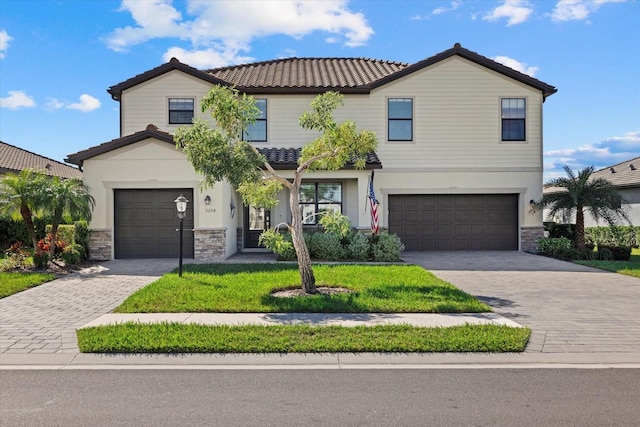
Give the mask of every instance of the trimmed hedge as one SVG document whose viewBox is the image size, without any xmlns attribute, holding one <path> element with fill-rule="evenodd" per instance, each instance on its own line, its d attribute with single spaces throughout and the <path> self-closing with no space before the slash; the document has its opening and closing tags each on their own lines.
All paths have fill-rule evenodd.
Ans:
<svg viewBox="0 0 640 427">
<path fill-rule="evenodd" d="M 612 227 L 605 226 L 601 227 L 590 227 L 585 229 L 585 241 L 589 242 L 597 246 L 609 246 L 632 247 L 640 247 L 640 226 L 620 226 Z"/>
</svg>

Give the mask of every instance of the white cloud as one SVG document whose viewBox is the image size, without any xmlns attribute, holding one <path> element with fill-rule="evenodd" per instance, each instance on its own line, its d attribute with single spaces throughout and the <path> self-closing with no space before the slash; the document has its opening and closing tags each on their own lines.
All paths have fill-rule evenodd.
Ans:
<svg viewBox="0 0 640 427">
<path fill-rule="evenodd" d="M 507 25 L 508 26 L 516 25 L 527 21 L 534 9 L 530 5 L 528 0 L 503 0 L 503 4 L 497 7 L 490 12 L 484 15 L 482 19 L 489 21 L 496 21 L 504 18 L 508 18 Z"/>
<path fill-rule="evenodd" d="M 520 62 L 512 58 L 505 56 L 498 56 L 491 58 L 495 61 L 513 69 L 522 73 L 529 75 L 533 77 L 539 69 L 539 67 L 532 66 L 528 66 L 528 64 Z"/>
<path fill-rule="evenodd" d="M 45 108 L 49 111 L 60 109 L 64 107 L 64 103 L 54 98 L 48 98 L 47 102 L 45 104 Z"/>
<path fill-rule="evenodd" d="M 99 100 L 87 94 L 82 94 L 79 99 L 79 102 L 70 104 L 65 107 L 71 109 L 78 110 L 82 112 L 90 112 L 95 110 L 99 108 L 101 104 Z"/>
<path fill-rule="evenodd" d="M 232 63 L 239 64 L 252 62 L 254 58 L 247 56 L 234 55 L 232 52 L 221 52 L 214 49 L 192 50 L 189 51 L 178 47 L 171 47 L 163 56 L 164 61 L 168 62 L 171 58 L 175 57 L 181 62 L 198 69 L 207 69 L 221 67 Z"/>
<path fill-rule="evenodd" d="M 580 20 L 584 20 L 588 19 L 590 14 L 596 11 L 601 5 L 608 3 L 621 3 L 627 0 L 559 0 L 556 4 L 552 13 L 551 14 L 552 20 L 561 22 L 563 21 Z"/>
<path fill-rule="evenodd" d="M 134 20 L 136 25 L 115 29 L 105 40 L 108 47 L 116 51 L 125 51 L 132 46 L 157 38 L 175 38 L 189 41 L 191 45 L 189 50 L 178 47 L 171 48 L 174 52 L 180 50 L 182 54 L 188 54 L 197 57 L 199 51 L 206 55 L 213 55 L 214 59 L 207 61 L 200 59 L 200 62 L 217 63 L 221 60 L 227 61 L 223 65 L 235 63 L 244 58 L 240 53 L 250 51 L 250 42 L 256 38 L 282 34 L 298 39 L 318 30 L 329 33 L 328 40 L 337 40 L 350 47 L 364 45 L 374 33 L 363 14 L 350 11 L 345 0 L 327 0 L 309 1 L 291 0 L 269 1 L 250 0 L 244 1 L 220 1 L 188 0 L 186 11 L 193 19 L 185 19 L 170 0 L 157 0 L 147 1 L 123 0 L 119 10 L 129 12 Z M 165 57 L 174 56 L 166 52 Z"/>
<path fill-rule="evenodd" d="M 574 149 L 565 149 L 548 151 L 544 153 L 545 162 L 544 167 L 546 179 L 554 176 L 563 175 L 562 168 L 566 165 L 575 170 L 582 169 L 589 166 L 594 166 L 596 170 L 637 157 L 640 152 L 640 131 L 632 131 L 620 136 L 609 137 L 595 144 L 586 144 Z"/>
<path fill-rule="evenodd" d="M 0 108 L 6 108 L 16 110 L 22 108 L 27 108 L 34 107 L 36 104 L 31 96 L 28 95 L 22 91 L 8 91 L 9 96 L 5 98 L 0 98 Z"/>
<path fill-rule="evenodd" d="M 462 5 L 462 1 L 453 1 L 450 3 L 450 7 L 439 7 L 435 9 L 431 12 L 433 15 L 437 15 L 456 10 L 457 9 Z"/>
<path fill-rule="evenodd" d="M 0 32 L 0 59 L 4 58 L 6 54 L 6 50 L 7 50 L 9 46 L 9 42 L 14 39 L 4 30 L 3 30 L 1 31 Z"/>
</svg>

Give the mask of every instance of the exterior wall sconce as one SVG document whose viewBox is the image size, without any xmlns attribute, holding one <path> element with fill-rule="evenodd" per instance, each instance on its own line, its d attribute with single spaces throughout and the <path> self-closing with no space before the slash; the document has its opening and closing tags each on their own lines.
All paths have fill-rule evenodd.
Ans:
<svg viewBox="0 0 640 427">
<path fill-rule="evenodd" d="M 535 211 L 536 207 L 536 205 L 535 200 L 531 199 L 530 202 L 529 201 L 531 211 Z"/>
<path fill-rule="evenodd" d="M 204 199 L 205 206 L 206 205 L 210 205 L 211 201 L 211 197 L 208 195 L 206 195 Z"/>
<path fill-rule="evenodd" d="M 230 203 L 230 214 L 232 219 L 233 219 L 236 211 L 236 207 L 232 199 Z"/>
</svg>

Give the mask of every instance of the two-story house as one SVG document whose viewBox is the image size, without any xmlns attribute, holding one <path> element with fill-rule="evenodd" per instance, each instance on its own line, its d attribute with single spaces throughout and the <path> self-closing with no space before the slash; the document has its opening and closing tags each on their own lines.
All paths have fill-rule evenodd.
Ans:
<svg viewBox="0 0 640 427">
<path fill-rule="evenodd" d="M 375 169 L 374 189 L 380 203 L 378 211 L 381 227 L 399 235 L 408 250 L 528 250 L 543 233 L 541 213 L 530 214 L 530 201 L 542 196 L 543 102 L 556 91 L 554 87 L 457 45 L 415 64 L 360 58 L 288 58 L 200 71 L 174 59 L 107 89 L 120 106 L 120 138 L 69 155 L 66 160 L 81 167 L 97 204 L 91 223 L 93 258 L 174 257 L 177 253 L 175 198 L 182 193 L 190 201 L 185 226 L 189 230 L 184 253 L 198 260 L 217 259 L 257 247 L 257 237 L 264 228 L 291 220 L 287 194 L 282 193 L 280 205 L 270 211 L 243 205 L 241 200 L 229 183 L 219 182 L 211 189 L 200 189 L 200 179 L 182 152 L 176 149 L 171 135 L 178 127 L 189 125 L 194 117 L 208 118 L 199 108 L 200 101 L 214 84 L 231 85 L 256 99 L 262 117 L 247 131 L 247 138 L 286 176 L 296 165 L 299 149 L 316 135 L 299 127 L 298 119 L 316 95 L 330 90 L 344 93 L 344 106 L 335 111 L 337 121 L 354 120 L 360 128 L 375 131 L 380 143 L 377 152 L 370 155 L 364 171 L 347 166 L 340 171 L 308 173 L 300 196 L 306 224 L 314 224 L 318 216 L 311 215 L 331 208 L 349 216 L 355 227 L 368 230 L 371 216 L 367 209 L 368 179 Z"/>
</svg>

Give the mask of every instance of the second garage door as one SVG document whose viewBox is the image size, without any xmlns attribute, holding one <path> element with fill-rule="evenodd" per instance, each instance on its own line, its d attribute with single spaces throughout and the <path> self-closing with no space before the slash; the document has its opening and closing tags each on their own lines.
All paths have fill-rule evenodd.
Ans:
<svg viewBox="0 0 640 427">
<path fill-rule="evenodd" d="M 474 250 L 518 250 L 518 194 L 491 194 L 439 195 L 389 195 L 389 232 L 397 234 L 405 245 L 406 250 L 421 251 Z"/>
<path fill-rule="evenodd" d="M 181 193 L 190 201 L 187 210 L 187 216 L 184 220 L 183 253 L 184 258 L 193 258 L 194 253 L 193 234 L 193 189 L 124 189 L 114 191 L 114 228 L 115 258 L 177 258 L 179 254 L 179 237 L 176 229 L 180 226 L 174 201 Z"/>
</svg>

